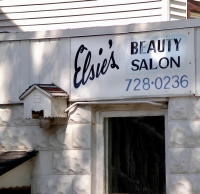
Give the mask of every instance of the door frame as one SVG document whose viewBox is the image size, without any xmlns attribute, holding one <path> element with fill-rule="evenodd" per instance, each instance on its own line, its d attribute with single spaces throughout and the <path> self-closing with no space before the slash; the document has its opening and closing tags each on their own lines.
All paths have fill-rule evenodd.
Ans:
<svg viewBox="0 0 200 194">
<path fill-rule="evenodd" d="M 168 150 L 169 146 L 168 141 L 169 137 L 168 130 L 168 110 L 166 109 L 150 109 L 146 110 L 120 110 L 114 111 L 110 110 L 106 111 L 97 111 L 96 114 L 96 118 L 94 134 L 93 136 L 95 140 L 94 142 L 96 142 L 91 146 L 94 148 L 93 161 L 94 166 L 93 169 L 95 172 L 91 173 L 93 174 L 92 183 L 93 187 L 92 189 L 93 193 L 98 194 L 107 194 L 106 181 L 106 176 L 105 155 L 106 151 L 104 145 L 105 147 L 105 141 L 106 141 L 104 132 L 104 128 L 108 127 L 106 122 L 108 118 L 115 117 L 132 117 L 153 116 L 164 116 L 165 118 L 165 151 L 166 159 L 165 157 L 166 165 L 166 194 L 168 194 L 168 185 L 169 169 Z"/>
</svg>

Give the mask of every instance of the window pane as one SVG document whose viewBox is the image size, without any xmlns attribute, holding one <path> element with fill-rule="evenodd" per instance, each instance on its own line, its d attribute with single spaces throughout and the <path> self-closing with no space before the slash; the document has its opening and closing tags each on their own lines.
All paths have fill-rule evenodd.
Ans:
<svg viewBox="0 0 200 194">
<path fill-rule="evenodd" d="M 156 117 L 140 117 L 118 118 L 110 118 L 108 121 L 109 125 L 108 130 L 108 176 L 108 189 L 109 193 L 141 193 L 146 193 L 163 194 L 166 192 L 165 185 L 165 152 L 164 121 L 164 116 L 158 116 Z"/>
</svg>

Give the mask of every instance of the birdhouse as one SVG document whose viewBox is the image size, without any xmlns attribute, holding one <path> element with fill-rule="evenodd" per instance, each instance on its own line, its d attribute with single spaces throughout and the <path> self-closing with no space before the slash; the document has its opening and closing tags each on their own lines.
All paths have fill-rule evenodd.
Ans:
<svg viewBox="0 0 200 194">
<path fill-rule="evenodd" d="M 69 96 L 66 92 L 56 85 L 54 84 L 34 84 L 28 88 L 19 98 L 19 99 L 24 101 L 24 118 L 27 119 L 39 119 L 40 117 L 45 118 L 66 118 L 68 114 L 64 113 L 64 112 L 67 107 L 67 101 L 69 97 Z"/>
</svg>

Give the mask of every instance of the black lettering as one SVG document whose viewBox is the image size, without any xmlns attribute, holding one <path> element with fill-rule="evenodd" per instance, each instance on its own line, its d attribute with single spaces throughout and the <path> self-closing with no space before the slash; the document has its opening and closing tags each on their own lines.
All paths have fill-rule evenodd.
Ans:
<svg viewBox="0 0 200 194">
<path fill-rule="evenodd" d="M 172 39 L 166 39 L 168 42 L 168 52 L 171 52 L 171 40 L 174 40 Z"/>
<path fill-rule="evenodd" d="M 75 57 L 74 67 L 75 71 L 73 81 L 75 89 L 76 87 L 77 89 L 80 85 L 82 81 L 82 79 L 78 82 L 77 83 L 77 78 L 78 74 L 81 70 L 81 67 L 78 67 L 78 58 L 80 53 L 83 53 L 84 50 L 88 50 L 87 49 L 84 45 L 81 45 L 78 50 Z"/>
<path fill-rule="evenodd" d="M 140 41 L 140 54 L 145 54 L 144 50 L 142 50 L 146 47 L 142 44 L 146 42 L 147 41 Z"/>
<path fill-rule="evenodd" d="M 131 42 L 131 55 L 139 53 L 138 52 L 138 43 L 136 42 Z"/>
<path fill-rule="evenodd" d="M 134 62 L 138 62 L 140 61 L 136 59 L 134 60 L 133 60 L 131 64 L 133 64 L 131 65 L 137 68 L 135 70 L 133 67 L 131 68 L 133 71 L 137 71 L 139 69 L 139 65 Z"/>
<path fill-rule="evenodd" d="M 149 60 L 150 65 L 148 66 L 150 66 L 150 70 L 158 69 L 156 68 L 158 67 L 153 68 L 153 62 L 151 61 L 153 61 L 151 57 Z"/>
<path fill-rule="evenodd" d="M 97 66 L 96 74 L 96 78 L 98 78 L 99 77 L 101 72 L 100 72 L 99 68 L 100 70 L 100 63 L 98 63 Z"/>
<path fill-rule="evenodd" d="M 108 42 L 109 46 L 109 50 L 112 46 L 112 42 L 111 38 Z"/>
<path fill-rule="evenodd" d="M 90 77 L 89 78 L 90 80 L 94 80 L 95 77 L 94 64 L 92 64 L 89 74 Z"/>
<path fill-rule="evenodd" d="M 159 62 L 159 67 L 163 69 L 166 69 L 169 65 L 169 61 L 167 57 L 164 57 L 160 59 Z M 165 60 L 166 61 L 166 65 L 165 66 L 161 66 L 163 65 L 163 62 L 161 61 Z"/>
<path fill-rule="evenodd" d="M 109 66 L 109 64 L 107 65 L 107 59 L 104 59 L 103 63 L 101 68 L 101 74 L 103 74 L 104 75 L 107 72 Z M 107 65 L 107 66 L 106 66 Z"/>
<path fill-rule="evenodd" d="M 86 80 L 85 77 L 85 75 L 87 71 L 90 64 L 91 58 L 91 52 L 89 51 L 86 57 L 86 59 L 84 63 L 82 75 L 82 83 L 84 86 L 87 82 L 89 78 L 90 74 L 90 71 L 89 74 L 87 76 Z"/>
<path fill-rule="evenodd" d="M 114 51 L 112 51 L 110 55 L 109 62 L 108 61 L 106 58 L 103 60 L 102 65 L 99 63 L 98 62 L 96 67 L 93 63 L 92 65 L 90 64 L 92 56 L 92 55 L 91 51 L 88 51 L 84 63 L 83 68 L 80 66 L 78 66 L 78 58 L 80 53 L 83 53 L 84 50 L 89 50 L 83 45 L 81 45 L 78 49 L 78 50 L 75 57 L 74 66 L 75 74 L 74 72 L 73 83 L 75 88 L 78 88 L 81 84 L 84 85 L 87 83 L 88 79 L 92 81 L 93 80 L 96 78 L 94 77 L 98 78 L 101 74 L 104 75 L 108 71 L 109 65 L 112 69 L 114 68 L 119 69 L 119 66 L 116 64 L 114 56 Z M 101 47 L 99 50 L 99 55 L 102 55 L 103 51 L 103 50 Z M 112 46 L 112 40 L 109 40 L 109 48 L 113 47 Z M 78 82 L 78 77 L 80 77 L 82 75 L 82 76 Z M 81 72 L 82 70 L 82 74 L 81 74 Z"/>
<path fill-rule="evenodd" d="M 111 67 L 111 68 L 115 68 L 119 69 L 119 67 L 116 63 L 114 57 L 114 51 L 112 51 L 109 61 L 109 62 L 108 64 L 112 66 Z M 110 64 L 110 61 L 112 63 Z"/>
<path fill-rule="evenodd" d="M 148 54 L 151 50 L 155 51 L 153 52 L 156 53 L 155 42 L 154 40 L 151 40 L 149 44 L 149 46 L 147 52 Z"/>
<path fill-rule="evenodd" d="M 161 40 L 158 40 L 158 51 L 160 52 L 164 52 L 165 48 L 165 39 L 163 39 L 162 42 L 162 50 L 161 47 L 161 42 L 160 44 Z"/>
<path fill-rule="evenodd" d="M 140 71 L 142 68 L 146 68 L 144 69 L 148 70 L 148 67 L 145 59 L 142 59 L 140 67 Z M 144 66 L 143 67 L 143 65 L 144 65 Z"/>
<path fill-rule="evenodd" d="M 101 47 L 99 50 L 99 54 L 100 56 L 103 52 L 103 49 Z"/>
<path fill-rule="evenodd" d="M 176 45 L 176 51 L 179 51 L 179 46 L 181 39 L 180 37 L 179 41 L 176 39 L 174 39 L 174 41 Z"/>
<path fill-rule="evenodd" d="M 178 56 L 178 61 L 177 63 L 173 57 L 170 57 L 170 66 L 172 69 L 172 63 L 173 63 L 178 67 L 180 67 L 180 56 Z"/>
</svg>

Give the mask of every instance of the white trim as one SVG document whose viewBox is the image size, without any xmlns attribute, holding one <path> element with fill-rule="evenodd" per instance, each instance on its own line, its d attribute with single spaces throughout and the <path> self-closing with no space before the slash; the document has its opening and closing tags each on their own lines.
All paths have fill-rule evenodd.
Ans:
<svg viewBox="0 0 200 194">
<path fill-rule="evenodd" d="M 166 194 L 169 194 L 169 172 L 170 174 L 169 165 L 169 152 L 168 154 L 169 146 L 169 137 L 170 133 L 169 135 L 168 124 L 168 110 L 165 110 L 165 116 L 164 114 L 165 118 L 165 158 L 166 164 L 165 162 L 166 167 L 165 165 L 166 173 Z"/>
<path fill-rule="evenodd" d="M 198 28 L 197 30 L 196 28 L 195 35 L 195 40 L 197 41 L 194 41 L 194 48 L 195 54 L 194 52 L 195 58 L 194 57 L 195 63 L 195 69 L 196 67 L 195 72 L 195 91 L 196 89 L 195 94 L 196 96 L 200 96 L 200 84 L 197 83 L 200 83 L 200 55 L 197 53 L 199 53 L 200 45 L 200 38 L 199 40 L 200 34 L 200 28 Z"/>
<path fill-rule="evenodd" d="M 52 98 L 52 96 L 48 93 L 36 85 L 34 85 L 29 89 L 21 96 L 20 95 L 20 100 L 22 100 L 35 89 L 36 89 L 43 93 L 50 98 Z"/>
<path fill-rule="evenodd" d="M 169 0 L 162 0 L 162 17 L 164 21 L 169 21 L 170 15 L 170 10 L 169 12 L 170 6 Z"/>
<path fill-rule="evenodd" d="M 23 105 L 24 103 L 24 101 L 8 101 L 4 102 L 1 102 L 0 105 Z"/>
<path fill-rule="evenodd" d="M 176 29 L 191 28 L 200 27 L 200 19 L 194 19 L 192 20 L 187 20 L 171 21 L 163 22 L 147 23 L 133 24 L 117 26 L 96 27 L 82 28 L 73 29 L 61 30 L 43 31 L 31 32 L 9 33 L 1 33 L 0 36 L 0 41 L 24 40 L 28 40 L 47 39 L 64 38 L 83 37 L 92 36 L 109 35 L 132 33 L 137 33 L 153 31 Z"/>
<path fill-rule="evenodd" d="M 117 4 L 116 1 L 110 0 L 111 1 L 107 1 L 101 0 L 102 1 L 90 0 L 56 0 L 28 0 L 30 1 L 24 0 L 17 1 L 9 0 L 2 0 L 4 1 L 0 1 L 0 7 L 18 6 L 41 5 L 50 4 L 54 4 L 54 5 L 62 3 L 72 4 L 70 3 L 78 4 L 82 3 L 83 4 L 89 5 L 91 4 L 102 5 L 102 3 L 105 4 Z M 129 3 L 139 3 L 151 1 L 160 1 L 158 0 L 133 0 L 135 1 L 129 0 L 124 0 L 123 2 L 119 2 L 118 4 Z M 77 7 L 79 7 L 78 5 Z M 77 3 L 74 3 L 75 2 Z"/>
<path fill-rule="evenodd" d="M 186 0 L 186 19 L 188 19 L 188 1 Z"/>
<path fill-rule="evenodd" d="M 14 22 L 15 26 L 18 26 L 23 29 L 23 26 L 30 26 L 41 25 L 45 25 L 49 24 L 52 25 L 56 24 L 73 23 L 92 22 L 96 22 L 104 20 L 113 20 L 117 18 L 124 19 L 129 18 L 131 14 L 132 19 L 133 18 L 148 17 L 148 16 L 161 15 L 162 13 L 161 9 L 159 9 L 155 4 L 155 8 L 154 8 L 149 7 L 152 9 L 146 10 L 130 11 L 125 8 L 123 9 L 127 11 L 119 10 L 119 12 L 108 13 L 98 13 L 90 15 L 88 15 L 84 14 L 84 11 L 80 11 L 76 16 L 72 17 L 72 13 L 76 11 L 72 10 L 66 12 L 65 10 L 65 15 L 62 12 L 51 14 L 55 17 L 50 17 L 50 13 L 48 13 L 49 15 L 45 17 L 46 12 L 41 14 L 45 15 L 42 19 L 38 13 L 38 17 L 32 18 L 23 19 L 23 18 L 21 20 L 20 16 L 19 14 L 11 15 L 10 21 L 8 20 L 2 20 L 6 18 L 0 18 L 1 26 L 2 27 L 12 27 Z M 100 9 L 103 10 L 108 11 L 104 8 Z M 60 16 L 60 14 L 63 14 L 64 16 Z M 23 16 L 22 14 L 22 17 L 25 17 L 25 15 Z M 20 18 L 20 19 L 17 19 L 17 17 Z M 112 9 L 109 9 L 112 11 L 113 7 Z M 70 26 L 69 24 L 69 28 L 71 28 Z M 129 7 L 131 8 L 130 4 Z M 34 13 L 33 16 L 34 17 Z"/>
<path fill-rule="evenodd" d="M 38 5 L 12 6 L 1 7 L 1 2 L 0 0 L 0 4 L 1 9 L 0 12 L 0 19 L 1 21 L 4 17 L 5 20 L 11 19 L 10 20 L 16 19 L 20 19 L 24 18 L 25 19 L 36 18 L 43 17 L 41 18 L 48 17 L 64 16 L 68 15 L 70 16 L 72 22 L 74 14 L 79 15 L 84 13 L 86 14 L 91 13 L 89 14 L 102 12 L 103 13 L 115 12 L 119 12 L 123 9 L 127 10 L 138 10 L 147 9 L 160 8 L 161 6 L 161 1 L 159 0 L 138 0 L 140 1 L 133 0 L 135 1 L 129 0 L 124 0 L 120 2 L 112 1 L 80 1 L 75 3 L 73 2 L 71 3 L 67 2 L 51 4 L 42 4 Z M 70 12 L 74 12 L 71 15 Z M 6 15 L 5 15 L 1 13 L 6 13 Z"/>
<path fill-rule="evenodd" d="M 168 128 L 167 130 L 168 124 L 168 119 L 167 117 L 168 111 L 163 109 L 158 110 L 152 109 L 150 110 L 145 110 L 125 111 L 100 111 L 96 112 L 96 146 L 96 159 L 95 163 L 96 171 L 94 174 L 96 175 L 95 179 L 91 181 L 95 181 L 91 185 L 95 184 L 96 190 L 95 194 L 104 194 L 105 192 L 105 179 L 104 156 L 104 119 L 112 117 L 122 117 L 151 116 L 165 116 L 165 139 L 166 159 L 166 193 L 168 194 L 168 176 L 169 172 L 168 167 Z"/>
<path fill-rule="evenodd" d="M 145 104 L 149 104 L 162 107 L 163 105 L 164 104 L 148 101 L 128 101 L 122 100 L 120 101 L 98 101 L 82 102 L 76 102 L 66 109 L 65 108 L 65 112 L 67 112 L 72 108 L 78 105 L 89 105 L 94 104 L 92 105 L 108 104 L 134 104 L 138 103 L 137 104 L 141 103 Z"/>
</svg>

